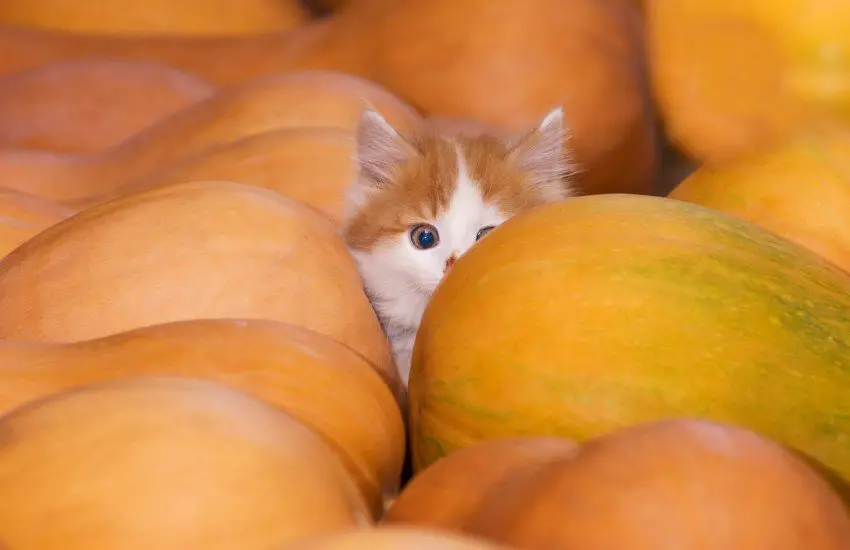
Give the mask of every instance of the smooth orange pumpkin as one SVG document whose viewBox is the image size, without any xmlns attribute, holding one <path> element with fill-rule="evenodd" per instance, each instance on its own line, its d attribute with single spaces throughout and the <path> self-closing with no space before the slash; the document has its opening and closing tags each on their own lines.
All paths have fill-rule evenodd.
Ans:
<svg viewBox="0 0 850 550">
<path fill-rule="evenodd" d="M 473 136 L 488 135 L 495 136 L 507 141 L 520 136 L 515 132 L 509 132 L 504 129 L 469 118 L 437 116 L 428 117 L 429 122 L 440 132 L 444 132 L 450 134 L 455 134 Z"/>
<path fill-rule="evenodd" d="M 850 546 L 850 518 L 839 496 L 804 462 L 773 442 L 741 428 L 698 420 L 674 419 L 627 428 L 585 444 L 571 457 L 556 459 L 524 476 L 482 507 L 468 528 L 469 532 L 513 547 L 531 550 L 606 549 L 656 550 L 660 548 L 699 548 L 707 550 L 749 549 L 794 550 L 840 550 Z"/>
<path fill-rule="evenodd" d="M 216 147 L 186 158 L 149 176 L 132 179 L 108 195 L 89 197 L 83 200 L 69 202 L 78 208 L 87 207 L 121 195 L 186 181 L 211 180 L 232 180 L 268 188 L 317 209 L 338 225 L 342 224 L 347 210 L 346 193 L 356 175 L 353 131 L 334 128 L 289 128 L 252 136 Z"/>
<path fill-rule="evenodd" d="M 371 103 L 401 128 L 417 122 L 418 116 L 412 109 L 382 88 L 353 76 L 333 72 L 305 71 L 275 76 L 229 90 L 196 104 L 110 149 L 84 156 L 65 156 L 27 151 L 0 151 L 0 173 L 7 186 L 60 201 L 71 201 L 109 194 L 119 190 L 126 182 L 153 174 L 170 164 L 194 154 L 246 137 L 284 128 L 325 127 L 353 129 L 365 105 Z"/>
<path fill-rule="evenodd" d="M 437 461 L 414 476 L 388 510 L 382 522 L 389 525 L 413 524 L 422 527 L 461 532 L 478 511 L 492 500 L 500 498 L 500 494 L 529 472 L 552 461 L 574 455 L 577 445 L 566 439 L 542 437 L 524 437 L 499 439 L 478 444 L 456 451 Z"/>
<path fill-rule="evenodd" d="M 850 4 L 844 0 L 688 0 L 646 0 L 647 30 L 654 94 L 671 140 L 692 158 L 705 163 L 723 162 L 770 147 L 801 129 L 850 121 L 850 35 L 846 31 L 850 21 Z"/>
<path fill-rule="evenodd" d="M 142 375 L 186 376 L 216 381 L 260 398 L 282 409 L 323 437 L 343 459 L 378 517 L 383 511 L 383 502 L 394 498 L 398 490 L 405 449 L 403 421 L 399 407 L 403 400 L 403 390 L 396 379 L 383 379 L 368 362 L 348 348 L 327 337 L 293 325 L 257 320 L 197 320 L 150 326 L 98 339 L 69 344 L 36 343 L 0 340 L 0 414 L 34 399 L 91 383 Z"/>
<path fill-rule="evenodd" d="M 74 153 L 89 152 L 112 146 L 185 107 L 211 96 L 217 88 L 200 78 L 162 64 L 153 62 L 104 59 L 84 59 L 54 63 L 0 78 L 0 147 L 14 147 Z"/>
<path fill-rule="evenodd" d="M 306 537 L 369 525 L 369 513 L 357 487 L 335 455 L 314 432 L 269 404 L 213 382 L 183 378 L 140 377 L 79 388 L 27 404 L 0 419 L 0 521 L 3 543 L 9 548 L 51 550 L 123 550 L 204 548 L 210 550 L 267 550 Z"/>
<path fill-rule="evenodd" d="M 406 528 L 378 528 L 376 529 L 363 529 L 358 531 L 307 538 L 294 544 L 288 545 L 285 550 L 473 550 L 507 550 L 501 547 L 480 539 L 437 531 Z"/>
<path fill-rule="evenodd" d="M 4 256 L 25 241 L 47 228 L 74 214 L 76 210 L 70 207 L 35 196 L 8 189 L 0 189 L 0 257 Z"/>
<path fill-rule="evenodd" d="M 111 40 L 9 31 L 0 32 L 0 73 L 53 60 L 109 53 L 118 58 L 160 60 L 224 85 L 292 69 L 329 69 L 357 74 L 381 84 L 430 115 L 471 118 L 513 132 L 529 127 L 556 105 L 562 104 L 573 136 L 569 146 L 584 169 L 575 183 L 584 192 L 650 192 L 657 167 L 657 145 L 643 50 L 642 17 L 632 0 L 419 0 L 377 0 L 351 5 L 301 31 L 239 40 L 167 40 L 133 39 Z"/>
<path fill-rule="evenodd" d="M 149 0 L 142 2 L 131 0 L 100 0 L 94 3 L 83 0 L 4 0 L 0 10 L 0 25 L 61 31 L 115 35 L 236 35 L 280 31 L 298 27 L 309 19 L 308 13 L 299 0 Z"/>
<path fill-rule="evenodd" d="M 702 167 L 677 186 L 668 196 L 730 213 L 756 224 L 809 249 L 850 272 L 850 148 L 850 131 L 802 135 L 765 152 L 746 156 L 736 161 L 715 166 L 707 165 Z"/>
<path fill-rule="evenodd" d="M 182 320 L 225 317 L 270 319 L 301 326 L 329 336 L 361 354 L 387 376 L 396 377 L 387 342 L 363 289 L 356 267 L 335 226 L 313 210 L 264 188 L 229 182 L 190 182 L 127 196 L 86 210 L 38 234 L 0 261 L 0 337 L 60 342 L 89 339 L 149 325 Z"/>
</svg>

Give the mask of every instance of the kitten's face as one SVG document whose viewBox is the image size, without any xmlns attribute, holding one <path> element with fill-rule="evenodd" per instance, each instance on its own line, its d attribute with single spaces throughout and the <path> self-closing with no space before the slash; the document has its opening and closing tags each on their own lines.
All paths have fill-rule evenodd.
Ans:
<svg viewBox="0 0 850 550">
<path fill-rule="evenodd" d="M 345 230 L 345 238 L 357 261 L 367 287 L 374 298 L 384 301 L 431 294 L 456 260 L 493 229 L 523 209 L 569 196 L 569 188 L 564 178 L 568 165 L 563 153 L 563 129 L 560 119 L 547 121 L 556 125 L 548 137 L 540 128 L 526 136 L 512 147 L 492 137 L 441 136 L 431 131 L 407 138 L 400 137 L 375 111 L 366 111 L 358 132 L 358 162 L 361 174 L 350 195 L 351 214 Z"/>
</svg>

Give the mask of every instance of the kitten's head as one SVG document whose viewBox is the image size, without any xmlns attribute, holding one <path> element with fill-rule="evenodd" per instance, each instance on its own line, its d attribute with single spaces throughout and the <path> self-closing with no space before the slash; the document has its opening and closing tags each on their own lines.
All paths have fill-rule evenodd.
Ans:
<svg viewBox="0 0 850 550">
<path fill-rule="evenodd" d="M 545 116 L 536 128 L 510 143 L 488 136 L 442 135 L 430 127 L 419 128 L 406 137 L 393 129 L 378 112 L 368 109 L 363 112 L 357 131 L 356 157 L 358 176 L 349 193 L 349 216 L 345 230 L 345 238 L 358 263 L 367 288 L 378 298 L 388 299 L 416 294 L 430 295 L 455 260 L 493 229 L 522 210 L 544 203 L 560 200 L 570 196 L 569 179 L 573 167 L 563 147 L 566 136 L 562 111 L 559 107 Z"/>
</svg>

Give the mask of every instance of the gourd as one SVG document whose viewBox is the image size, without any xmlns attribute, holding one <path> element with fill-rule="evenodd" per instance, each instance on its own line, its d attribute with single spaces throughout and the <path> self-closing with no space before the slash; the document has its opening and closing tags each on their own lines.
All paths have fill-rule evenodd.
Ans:
<svg viewBox="0 0 850 550">
<path fill-rule="evenodd" d="M 845 31 L 850 23 L 850 3 L 843 0 L 759 0 L 744 2 L 733 0 L 645 0 L 648 47 L 654 94 L 671 141 L 692 158 L 701 163 L 717 164 L 772 147 L 800 131 L 850 122 L 850 35 Z"/>
<path fill-rule="evenodd" d="M 197 76 L 155 62 L 102 59 L 97 58 L 59 62 L 9 75 L 0 80 L 0 147 L 34 149 L 71 153 L 91 152 L 112 146 L 185 107 L 210 97 L 217 88 Z"/>
<path fill-rule="evenodd" d="M 358 531 L 307 538 L 287 547 L 287 550 L 400 550 L 506 550 L 504 547 L 476 538 L 434 530 L 409 528 L 379 528 L 375 529 L 362 529 Z"/>
<path fill-rule="evenodd" d="M 650 193 L 657 166 L 656 130 L 646 74 L 641 13 L 632 0 L 424 0 L 379 0 L 352 5 L 299 31 L 268 36 L 226 40 L 70 38 L 63 36 L 7 31 L 0 32 L 0 73 L 53 60 L 109 53 L 117 58 L 159 60 L 221 84 L 232 84 L 265 75 L 295 69 L 327 69 L 355 74 L 377 82 L 428 115 L 470 118 L 512 132 L 528 129 L 556 105 L 562 104 L 573 137 L 567 145 L 583 169 L 574 183 L 584 193 L 621 192 Z"/>
<path fill-rule="evenodd" d="M 256 318 L 287 322 L 326 335 L 355 350 L 382 372 L 394 371 L 389 346 L 365 293 L 353 260 L 334 226 L 314 210 L 263 188 L 231 182 L 189 182 L 130 195 L 88 209 L 38 234 L 0 261 L 0 338 L 69 342 L 95 338 L 145 326 L 183 320 L 225 318 Z"/>
<path fill-rule="evenodd" d="M 750 428 L 807 456 L 850 480 L 850 450 L 843 437 L 850 429 L 846 398 L 850 381 L 850 275 L 807 250 L 733 216 L 678 200 L 632 195 L 601 195 L 577 198 L 524 212 L 501 225 L 464 254 L 442 281 L 425 312 L 414 347 L 409 390 L 413 463 L 417 470 L 454 451 L 485 440 L 522 435 L 555 435 L 581 442 L 630 424 L 673 416 L 695 416 Z"/>
<path fill-rule="evenodd" d="M 336 452 L 350 470 L 377 518 L 383 512 L 383 501 L 394 498 L 398 490 L 405 449 L 405 435 L 400 406 L 404 404 L 404 391 L 397 377 L 378 371 L 359 355 L 328 337 L 291 325 L 260 320 L 221 320 L 195 320 L 149 326 L 97 339 L 67 344 L 0 341 L 0 384 L 5 389 L 0 396 L 0 415 L 33 400 L 85 385 L 138 376 L 181 376 L 211 380 L 252 395 L 280 408 L 321 436 Z"/>
<path fill-rule="evenodd" d="M 570 440 L 548 437 L 517 437 L 497 439 L 476 444 L 456 451 L 425 468 L 410 480 L 384 516 L 381 523 L 391 526 L 405 526 L 414 525 L 449 531 L 463 531 L 479 509 L 499 499 L 501 493 L 509 488 L 515 476 L 521 476 L 554 460 L 572 456 L 578 447 Z"/>
<path fill-rule="evenodd" d="M 267 550 L 305 537 L 370 525 L 369 513 L 355 483 L 329 447 L 316 434 L 286 414 L 264 402 L 216 383 L 191 378 L 139 377 L 81 387 L 29 403 L 0 419 L 0 490 L 0 516 L 4 544 L 13 548 L 51 550 L 120 550 L 205 548 L 211 550 Z"/>
<path fill-rule="evenodd" d="M 460 531 L 512 547 L 532 550 L 615 549 L 702 548 L 708 550 L 748 548 L 840 550 L 850 544 L 850 518 L 839 496 L 818 473 L 792 453 L 772 441 L 740 427 L 694 419 L 676 418 L 634 425 L 587 442 L 572 453 L 539 458 L 517 467 L 472 510 L 456 518 Z M 408 512 L 403 525 L 423 529 L 440 529 L 444 522 L 434 522 L 434 515 L 424 506 L 421 517 Z M 425 485 L 427 470 L 419 483 Z"/>
<path fill-rule="evenodd" d="M 299 27 L 309 19 L 309 14 L 298 0 L 149 0 L 142 2 L 127 0 L 104 0 L 94 3 L 83 0 L 4 0 L 0 12 L 0 25 L 77 33 L 88 33 L 110 35 L 167 35 L 204 36 L 241 35 L 285 30 Z"/>
<path fill-rule="evenodd" d="M 71 216 L 77 212 L 73 208 L 38 197 L 12 190 L 0 188 L 0 259 L 21 244 L 45 229 Z"/>
<path fill-rule="evenodd" d="M 668 196 L 730 213 L 756 224 L 817 253 L 845 270 L 850 272 L 850 220 L 847 215 L 850 210 L 850 131 L 802 134 L 763 152 L 747 155 L 737 160 L 717 165 L 705 165 L 682 181 Z"/>
<path fill-rule="evenodd" d="M 210 180 L 230 180 L 268 188 L 317 209 L 340 227 L 347 213 L 346 193 L 355 178 L 356 172 L 354 161 L 354 137 L 352 131 L 336 128 L 285 128 L 245 138 L 210 149 L 184 159 L 142 178 L 128 178 L 127 183 L 105 195 L 98 195 L 70 203 L 79 208 L 90 206 L 125 194 L 187 181 Z"/>
<path fill-rule="evenodd" d="M 278 75 L 226 91 L 194 105 L 109 149 L 87 155 L 59 155 L 29 151 L 0 151 L 0 174 L 9 187 L 61 201 L 74 201 L 114 193 L 130 180 L 144 177 L 184 158 L 238 139 L 284 128 L 327 127 L 353 129 L 365 104 L 371 103 L 400 127 L 415 123 L 417 115 L 412 109 L 382 88 L 353 76 L 323 71 L 306 71 Z"/>
</svg>

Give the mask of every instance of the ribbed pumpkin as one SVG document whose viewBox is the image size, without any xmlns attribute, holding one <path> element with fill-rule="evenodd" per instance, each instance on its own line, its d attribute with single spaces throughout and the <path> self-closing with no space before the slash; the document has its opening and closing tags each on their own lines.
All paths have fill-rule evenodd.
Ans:
<svg viewBox="0 0 850 550">
<path fill-rule="evenodd" d="M 405 528 L 380 528 L 376 529 L 365 529 L 352 532 L 307 538 L 294 544 L 287 546 L 285 550 L 474 550 L 507 550 L 503 547 L 493 544 L 480 539 L 437 531 Z"/>
<path fill-rule="evenodd" d="M 420 527 L 463 532 L 479 510 L 496 500 L 520 478 L 552 461 L 572 456 L 578 447 L 570 440 L 547 437 L 520 437 L 499 439 L 476 444 L 452 453 L 434 463 L 412 478 L 387 512 L 382 521 L 386 525 L 415 525 Z"/>
<path fill-rule="evenodd" d="M 365 105 L 372 104 L 400 127 L 417 122 L 418 116 L 415 111 L 384 89 L 354 76 L 331 72 L 306 71 L 282 74 L 227 90 L 181 111 L 110 149 L 84 156 L 70 156 L 0 151 L 0 174 L 6 186 L 61 201 L 73 201 L 113 193 L 129 182 L 155 173 L 175 162 L 223 144 L 270 131 L 287 128 L 324 127 L 353 129 Z"/>
<path fill-rule="evenodd" d="M 688 177 L 669 194 L 670 198 L 687 201 L 730 213 L 763 227 L 811 250 L 850 272 L 850 147 L 850 132 L 846 131 L 801 135 L 763 153 L 748 155 L 738 160 L 715 166 L 705 165 Z"/>
<path fill-rule="evenodd" d="M 76 213 L 74 209 L 45 199 L 8 189 L 0 189 L 0 259 L 22 243 L 49 227 Z"/>
<path fill-rule="evenodd" d="M 28 404 L 0 419 L 0 517 L 4 546 L 24 550 L 123 550 L 204 548 L 210 550 L 267 550 L 309 536 L 369 525 L 369 515 L 358 489 L 333 452 L 313 432 L 282 412 L 261 401 L 212 382 L 181 378 L 140 377 L 79 388 Z"/>
<path fill-rule="evenodd" d="M 573 136 L 568 145 L 583 168 L 575 184 L 585 192 L 650 192 L 657 165 L 656 129 L 646 74 L 641 13 L 631 0 L 440 0 L 376 0 L 352 5 L 299 31 L 272 36 L 217 41 L 128 39 L 114 40 L 0 31 L 0 73 L 59 59 L 86 57 L 105 51 L 118 58 L 159 60 L 224 85 L 293 69 L 329 69 L 360 75 L 388 88 L 424 112 L 432 115 L 471 118 L 510 131 L 525 130 L 556 105 L 562 105 Z"/>
<path fill-rule="evenodd" d="M 847 396 L 850 380 L 850 276 L 810 252 L 733 216 L 676 200 L 632 195 L 602 195 L 572 199 L 522 213 L 493 231 L 460 258 L 435 293 L 425 313 L 415 345 L 409 390 L 414 464 L 419 470 L 445 454 L 481 441 L 519 435 L 560 435 L 580 442 L 624 426 L 670 416 L 692 416 L 741 424 L 802 452 L 850 480 L 850 448 L 844 438 L 850 431 Z"/>
<path fill-rule="evenodd" d="M 404 455 L 404 428 L 399 407 L 403 390 L 395 383 L 397 402 L 387 384 L 368 362 L 345 346 L 325 336 L 291 325 L 259 320 L 194 320 L 146 327 L 98 339 L 69 344 L 34 343 L 0 340 L 0 384 L 4 389 L 0 399 L 0 414 L 34 399 L 86 384 L 142 375 L 186 376 L 216 381 L 263 399 L 287 412 L 323 437 L 346 463 L 377 516 L 381 513 L 383 500 L 394 498 L 398 489 Z"/>
<path fill-rule="evenodd" d="M 57 31 L 114 35 L 190 35 L 205 36 L 238 35 L 278 31 L 296 28 L 308 20 L 308 13 L 298 0 L 151 0 L 143 2 L 131 0 L 100 0 L 94 3 L 83 0 L 4 0 L 0 10 L 0 25 L 16 27 L 27 27 Z"/>
<path fill-rule="evenodd" d="M 53 63 L 8 76 L 0 80 L 0 146 L 72 153 L 92 152 L 115 145 L 179 110 L 211 96 L 217 88 L 198 77 L 160 63 L 96 58 Z"/>
<path fill-rule="evenodd" d="M 107 195 L 90 197 L 79 201 L 69 201 L 76 207 L 85 207 L 136 191 L 160 187 L 180 182 L 199 180 L 232 180 L 268 188 L 299 201 L 320 211 L 335 223 L 341 225 L 347 212 L 346 194 L 355 177 L 353 131 L 335 128 L 288 128 L 252 136 L 219 146 L 186 158 L 151 175 L 135 179 L 128 179 L 128 183 Z"/>
<path fill-rule="evenodd" d="M 291 323 L 330 336 L 364 356 L 387 378 L 397 379 L 388 344 L 363 289 L 356 267 L 338 232 L 330 222 L 309 208 L 266 189 L 232 182 L 191 182 L 131 195 L 90 208 L 29 240 L 0 262 L 0 337 L 65 342 L 90 339 L 148 325 L 183 320 L 230 317 L 267 319 Z"/>
<path fill-rule="evenodd" d="M 613 549 L 654 550 L 665 548 L 808 550 L 839 550 L 850 546 L 850 518 L 839 496 L 811 468 L 787 450 L 747 430 L 732 426 L 696 420 L 674 419 L 627 428 L 586 443 L 571 456 L 553 457 L 548 463 L 531 465 L 518 473 L 482 504 L 464 531 L 511 547 L 532 550 Z M 417 526 L 428 528 L 427 519 Z"/>
</svg>

